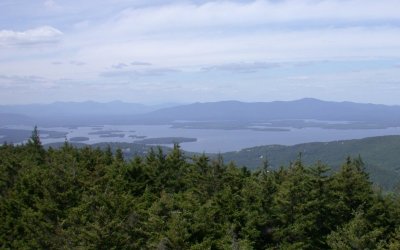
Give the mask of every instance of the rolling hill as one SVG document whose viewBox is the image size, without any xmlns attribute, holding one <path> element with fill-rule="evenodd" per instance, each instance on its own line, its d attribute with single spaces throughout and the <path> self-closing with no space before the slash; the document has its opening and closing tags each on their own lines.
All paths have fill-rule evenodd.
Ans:
<svg viewBox="0 0 400 250">
<path fill-rule="evenodd" d="M 303 162 L 307 164 L 313 164 L 319 161 L 332 167 L 332 170 L 337 170 L 348 156 L 355 157 L 361 156 L 369 173 L 373 181 L 386 189 L 391 189 L 395 185 L 400 183 L 400 135 L 387 136 L 373 137 L 363 139 L 326 142 L 320 142 L 300 144 L 292 146 L 272 145 L 249 148 L 234 152 L 230 152 L 222 154 L 225 161 L 232 161 L 241 166 L 246 166 L 253 169 L 262 166 L 263 162 L 267 159 L 271 167 L 276 169 L 282 166 L 286 166 L 297 159 L 300 153 Z"/>
</svg>

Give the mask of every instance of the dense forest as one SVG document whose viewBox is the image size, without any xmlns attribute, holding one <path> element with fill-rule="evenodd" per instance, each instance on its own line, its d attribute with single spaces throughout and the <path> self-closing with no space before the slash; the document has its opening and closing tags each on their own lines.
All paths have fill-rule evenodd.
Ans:
<svg viewBox="0 0 400 250">
<path fill-rule="evenodd" d="M 237 167 L 233 163 L 225 164 L 222 158 L 211 160 L 205 155 L 186 157 L 177 144 L 167 155 L 160 150 L 151 150 L 147 156 L 125 159 L 121 150 L 102 149 L 89 147 L 77 148 L 68 143 L 57 149 L 43 147 L 36 128 L 30 140 L 24 145 L 3 144 L 0 148 L 0 249 L 211 249 L 400 249 L 400 193 L 395 191 L 384 194 L 372 186 L 361 158 L 345 159 L 339 171 L 329 174 L 329 167 L 319 162 L 306 166 L 300 157 L 287 166 L 276 170 L 270 169 L 267 161 L 261 169 L 254 171 Z"/>
</svg>

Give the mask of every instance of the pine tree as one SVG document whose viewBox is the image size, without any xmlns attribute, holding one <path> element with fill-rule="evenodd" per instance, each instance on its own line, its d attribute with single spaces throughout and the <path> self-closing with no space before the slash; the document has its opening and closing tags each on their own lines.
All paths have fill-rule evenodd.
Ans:
<svg viewBox="0 0 400 250">
<path fill-rule="evenodd" d="M 121 163 L 124 162 L 124 158 L 122 149 L 118 148 L 116 151 L 115 156 L 115 160 L 117 163 Z"/>
<path fill-rule="evenodd" d="M 39 132 L 37 126 L 35 126 L 31 136 L 28 140 L 27 147 L 28 147 L 32 163 L 41 164 L 43 164 L 45 161 L 45 156 L 46 152 L 43 147 L 40 139 Z"/>
<path fill-rule="evenodd" d="M 372 186 L 368 175 L 365 171 L 364 166 L 361 159 L 352 160 L 349 156 L 344 164 L 343 164 L 339 172 L 335 173 L 332 180 L 331 187 L 336 205 L 332 207 L 333 215 L 333 219 L 337 225 L 341 225 L 347 222 L 352 218 L 354 213 L 360 209 L 364 211 L 370 207 L 373 193 Z"/>
<path fill-rule="evenodd" d="M 335 250 L 350 249 L 376 249 L 379 245 L 379 239 L 383 232 L 383 228 L 373 228 L 365 217 L 363 211 L 356 211 L 352 219 L 346 224 L 341 227 L 336 231 L 332 232 L 327 238 L 327 242 L 330 248 Z"/>
</svg>

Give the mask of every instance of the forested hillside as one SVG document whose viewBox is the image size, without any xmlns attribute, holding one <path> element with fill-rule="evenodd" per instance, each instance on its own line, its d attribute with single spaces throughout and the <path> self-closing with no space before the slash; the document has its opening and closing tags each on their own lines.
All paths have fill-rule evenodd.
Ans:
<svg viewBox="0 0 400 250">
<path fill-rule="evenodd" d="M 76 148 L 67 143 L 59 149 L 43 149 L 36 129 L 26 145 L 4 145 L 0 147 L 0 248 L 5 249 L 317 249 L 400 249 L 400 197 L 398 192 L 383 194 L 373 189 L 361 159 L 344 159 L 341 168 L 331 175 L 327 175 L 329 167 L 320 163 L 305 165 L 300 158 L 284 168 L 273 170 L 266 165 L 256 171 L 251 172 L 245 168 L 239 168 L 232 164 L 224 164 L 223 159 L 209 160 L 205 155 L 187 158 L 177 145 L 169 154 L 151 151 L 147 156 L 124 159 L 121 149 L 113 154 L 110 148 L 104 150 L 88 147 Z"/>
<path fill-rule="evenodd" d="M 252 169 L 259 167 L 263 162 L 267 160 L 273 169 L 290 164 L 298 158 L 300 154 L 304 164 L 312 164 L 319 161 L 329 165 L 333 171 L 337 171 L 340 167 L 344 159 L 349 156 L 355 158 L 361 156 L 365 164 L 365 169 L 370 175 L 372 181 L 377 185 L 389 190 L 400 183 L 400 165 L 399 161 L 400 145 L 400 136 L 396 135 L 389 136 L 369 137 L 369 138 L 349 140 L 341 140 L 329 142 L 317 142 L 300 144 L 291 146 L 273 145 L 262 146 L 244 149 L 236 152 L 230 152 L 222 154 L 226 161 L 232 161 L 241 166 L 245 166 Z"/>
</svg>

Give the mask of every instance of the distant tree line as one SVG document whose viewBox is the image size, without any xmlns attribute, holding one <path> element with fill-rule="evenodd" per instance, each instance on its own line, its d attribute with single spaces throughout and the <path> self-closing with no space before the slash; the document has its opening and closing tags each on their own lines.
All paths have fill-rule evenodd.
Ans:
<svg viewBox="0 0 400 250">
<path fill-rule="evenodd" d="M 224 164 L 223 159 L 210 160 L 204 155 L 187 158 L 177 145 L 167 156 L 160 150 L 151 150 L 146 157 L 124 159 L 121 149 L 113 153 L 110 148 L 104 149 L 86 147 L 78 149 L 66 142 L 60 149 L 44 149 L 35 128 L 30 140 L 24 145 L 3 144 L 0 148 L 0 249 L 211 249 L 400 249 L 400 193 L 383 194 L 373 189 L 361 159 L 347 159 L 337 173 L 327 175 L 328 167 L 320 163 L 305 167 L 300 158 L 288 166 L 272 171 L 265 162 L 264 167 L 252 172 L 244 168 L 238 168 L 232 163 Z"/>
</svg>

